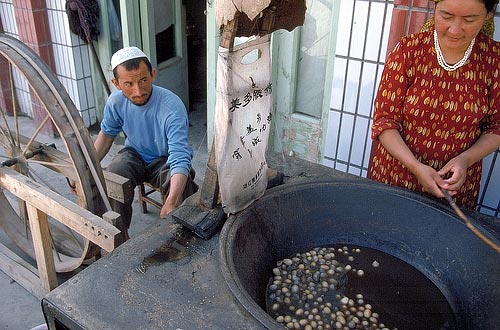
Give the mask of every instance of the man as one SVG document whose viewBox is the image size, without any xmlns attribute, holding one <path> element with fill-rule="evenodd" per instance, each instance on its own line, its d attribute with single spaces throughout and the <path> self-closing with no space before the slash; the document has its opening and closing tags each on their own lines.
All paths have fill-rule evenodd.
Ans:
<svg viewBox="0 0 500 330">
<path fill-rule="evenodd" d="M 166 197 L 159 216 L 163 218 L 170 212 L 181 204 L 183 200 L 198 190 L 198 186 L 194 182 L 194 172 L 191 168 L 192 151 L 188 143 L 188 118 L 186 109 L 179 97 L 167 89 L 154 85 L 156 71 L 145 54 L 136 47 L 126 47 L 116 52 L 110 59 L 114 77 L 111 81 L 117 90 L 110 95 L 105 106 L 101 129 L 94 144 L 99 161 L 103 159 L 110 149 L 116 136 L 122 131 L 126 136 L 125 145 L 112 160 L 106 170 L 130 179 L 134 187 L 143 182 L 148 182 L 160 189 Z M 112 209 L 121 214 L 124 228 L 120 228 L 127 240 L 132 213 L 131 203 L 124 204 L 111 200 Z"/>
</svg>

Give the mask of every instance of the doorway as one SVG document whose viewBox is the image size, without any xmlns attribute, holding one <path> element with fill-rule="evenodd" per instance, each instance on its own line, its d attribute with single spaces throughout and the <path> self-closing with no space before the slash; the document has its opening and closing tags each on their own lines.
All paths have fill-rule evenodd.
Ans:
<svg viewBox="0 0 500 330">
<path fill-rule="evenodd" d="M 141 48 L 150 58 L 152 65 L 157 69 L 156 84 L 171 90 L 182 99 L 189 112 L 198 108 L 198 103 L 206 100 L 206 28 L 205 7 L 192 0 L 174 0 L 156 1 L 138 0 L 134 1 L 108 0 L 108 12 L 110 27 L 110 44 L 112 53 L 123 46 L 133 45 Z M 121 38 L 117 41 L 112 32 L 118 26 L 121 31 Z M 116 15 L 115 25 L 112 19 L 113 9 Z"/>
<path fill-rule="evenodd" d="M 205 6 L 200 6 L 198 0 L 184 0 L 183 3 L 186 9 L 186 32 L 187 44 L 188 66 L 189 102 L 189 111 L 203 111 L 206 115 L 207 80 L 206 37 L 206 13 Z"/>
</svg>

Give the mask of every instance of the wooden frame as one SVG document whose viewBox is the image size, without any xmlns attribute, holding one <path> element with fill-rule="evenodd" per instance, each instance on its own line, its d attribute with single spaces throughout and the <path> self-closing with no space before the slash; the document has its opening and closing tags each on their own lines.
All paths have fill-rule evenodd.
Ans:
<svg viewBox="0 0 500 330">
<path fill-rule="evenodd" d="M 37 268 L 34 267 L 3 244 L 0 244 L 0 269 L 16 281 L 28 291 L 40 299 L 47 293 L 58 286 L 47 218 L 48 215 L 109 252 L 120 244 L 120 231 L 113 225 L 119 221 L 120 215 L 113 211 L 107 211 L 100 217 L 81 207 L 44 186 L 17 172 L 5 167 L 0 167 L 0 189 L 4 189 L 26 202 L 29 221 L 36 258 Z M 129 180 L 109 173 L 105 173 L 106 180 L 113 189 L 111 195 L 120 201 L 129 198 L 134 195 Z"/>
</svg>

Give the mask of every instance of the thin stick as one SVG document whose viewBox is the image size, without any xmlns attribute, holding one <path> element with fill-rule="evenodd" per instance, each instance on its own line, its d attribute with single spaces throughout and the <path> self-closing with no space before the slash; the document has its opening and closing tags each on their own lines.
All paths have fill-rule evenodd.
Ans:
<svg viewBox="0 0 500 330">
<path fill-rule="evenodd" d="M 489 239 L 476 228 L 471 222 L 468 218 L 460 209 L 456 204 L 449 194 L 445 189 L 441 189 L 445 197 L 455 212 L 465 223 L 468 228 L 477 236 L 484 242 L 488 245 L 498 253 L 500 253 L 500 246 L 496 244 Z"/>
<path fill-rule="evenodd" d="M 23 152 L 22 150 L 23 155 L 25 155 L 39 133 L 50 117 L 48 111 L 47 114 L 45 118 L 36 130 L 33 135 L 29 141 L 25 146 Z"/>
</svg>

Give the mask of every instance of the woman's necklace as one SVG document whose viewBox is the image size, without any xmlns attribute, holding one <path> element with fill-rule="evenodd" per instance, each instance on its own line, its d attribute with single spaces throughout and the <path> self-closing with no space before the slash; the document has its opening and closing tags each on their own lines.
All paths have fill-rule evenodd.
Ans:
<svg viewBox="0 0 500 330">
<path fill-rule="evenodd" d="M 452 65 L 449 65 L 444 58 L 444 57 L 440 48 L 437 33 L 435 29 L 434 32 L 434 44 L 437 56 L 437 60 L 440 66 L 447 71 L 453 71 L 464 65 L 468 59 L 472 51 L 475 42 L 475 38 L 474 37 L 470 43 L 470 44 L 465 52 L 464 56 L 461 60 L 456 63 Z"/>
</svg>

